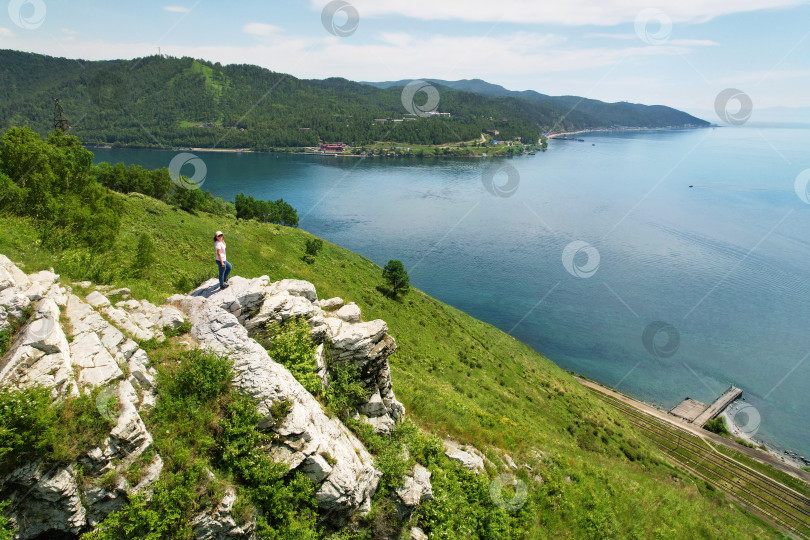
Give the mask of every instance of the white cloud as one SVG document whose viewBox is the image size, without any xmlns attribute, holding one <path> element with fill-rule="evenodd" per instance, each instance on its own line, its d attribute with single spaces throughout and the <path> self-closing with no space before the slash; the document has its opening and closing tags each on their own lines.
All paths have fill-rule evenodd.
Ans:
<svg viewBox="0 0 810 540">
<path fill-rule="evenodd" d="M 639 39 L 637 35 L 633 33 L 586 33 L 583 37 L 587 39 L 602 39 L 625 40 L 634 40 Z"/>
<path fill-rule="evenodd" d="M 164 6 L 163 9 L 168 12 L 177 13 L 189 13 L 190 9 L 186 7 L 182 6 Z"/>
<path fill-rule="evenodd" d="M 61 31 L 62 33 L 67 35 L 70 36 L 75 36 L 79 34 L 79 32 L 77 31 L 65 28 L 62 28 Z"/>
<path fill-rule="evenodd" d="M 590 0 L 571 0 L 551 2 L 542 2 L 535 0 L 501 0 L 497 2 L 478 2 L 474 4 L 467 0 L 410 0 L 406 3 L 399 0 L 350 0 L 361 18 L 394 15 L 423 20 L 452 20 L 493 23 L 504 22 L 524 24 L 559 24 L 569 26 L 611 26 L 634 21 L 640 11 L 650 8 L 660 9 L 675 22 L 704 22 L 723 15 L 745 12 L 792 7 L 808 3 L 806 0 L 604 0 L 597 2 Z M 310 0 L 313 8 L 322 10 L 328 0 Z"/>
<path fill-rule="evenodd" d="M 10 29 L 2 27 L 0 27 L 0 38 L 10 38 L 15 37 L 15 35 Z"/>
<path fill-rule="evenodd" d="M 279 27 L 273 25 L 262 23 L 255 22 L 253 23 L 249 23 L 243 26 L 243 32 L 250 34 L 264 37 L 268 37 L 275 34 L 280 31 Z"/>
<path fill-rule="evenodd" d="M 634 33 L 587 33 L 582 37 L 588 39 L 607 39 L 625 41 L 640 40 L 639 36 Z M 670 45 L 689 47 L 706 46 L 715 46 L 720 45 L 716 42 L 711 40 L 695 39 L 668 39 L 663 43 Z"/>
<path fill-rule="evenodd" d="M 339 76 L 355 80 L 380 80 L 431 77 L 443 79 L 512 77 L 567 72 L 610 66 L 626 59 L 636 57 L 669 56 L 689 53 L 689 48 L 667 44 L 651 48 L 641 42 L 617 49 L 597 47 L 563 48 L 564 38 L 556 35 L 519 32 L 503 36 L 465 37 L 442 35 L 423 37 L 406 34 L 385 34 L 380 41 L 362 45 L 331 36 L 315 40 L 290 36 L 270 41 L 263 41 L 250 46 L 187 46 L 165 43 L 162 48 L 173 56 L 187 56 L 225 63 L 251 63 L 304 78 Z M 153 43 L 111 43 L 99 40 L 86 41 L 78 39 L 71 43 L 70 57 L 89 59 L 130 58 L 153 54 Z M 24 49 L 63 57 L 66 53 L 52 41 L 44 40 Z M 267 25 L 255 27 L 248 25 L 254 34 L 265 35 Z"/>
<path fill-rule="evenodd" d="M 666 42 L 668 44 L 672 45 L 688 47 L 709 46 L 719 46 L 719 43 L 712 40 L 688 39 L 674 39 Z"/>
</svg>

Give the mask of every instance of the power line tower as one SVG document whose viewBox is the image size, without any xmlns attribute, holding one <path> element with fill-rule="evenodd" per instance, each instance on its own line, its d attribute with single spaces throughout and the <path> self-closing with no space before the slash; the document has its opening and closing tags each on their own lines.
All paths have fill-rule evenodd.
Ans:
<svg viewBox="0 0 810 540">
<path fill-rule="evenodd" d="M 55 131 L 56 130 L 62 131 L 63 133 L 67 133 L 70 129 L 69 121 L 62 107 L 58 98 L 53 98 L 55 103 L 54 115 L 53 122 Z"/>
</svg>

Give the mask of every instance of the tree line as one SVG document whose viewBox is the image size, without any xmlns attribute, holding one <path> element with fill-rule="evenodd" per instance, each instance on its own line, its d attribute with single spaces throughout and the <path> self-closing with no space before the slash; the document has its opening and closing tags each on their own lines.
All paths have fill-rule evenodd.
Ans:
<svg viewBox="0 0 810 540">
<path fill-rule="evenodd" d="M 243 194 L 236 195 L 236 203 L 224 200 L 200 189 L 186 189 L 174 184 L 167 168 L 149 170 L 136 165 L 100 163 L 94 166 L 92 153 L 83 146 L 77 137 L 54 131 L 44 139 L 29 127 L 14 127 L 7 130 L 0 139 L 0 211 L 30 218 L 36 223 L 41 244 L 58 249 L 81 245 L 99 251 L 107 250 L 114 244 L 120 227 L 122 201 L 111 192 L 144 194 L 189 212 L 206 212 L 218 215 L 233 215 L 240 219 L 249 219 L 292 226 L 298 226 L 297 210 L 282 199 L 266 202 Z"/>
</svg>

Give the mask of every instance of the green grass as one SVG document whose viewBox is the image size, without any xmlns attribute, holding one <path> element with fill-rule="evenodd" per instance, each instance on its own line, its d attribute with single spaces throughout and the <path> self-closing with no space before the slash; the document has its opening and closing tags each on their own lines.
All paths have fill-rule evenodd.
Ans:
<svg viewBox="0 0 810 540">
<path fill-rule="evenodd" d="M 491 326 L 414 289 L 398 301 L 384 296 L 376 289 L 383 284 L 381 268 L 364 257 L 327 242 L 312 265 L 301 260 L 309 234 L 301 230 L 202 214 L 195 216 L 143 196 L 120 196 L 123 203 L 121 232 L 114 250 L 93 256 L 81 249 L 53 253 L 39 247 L 33 223 L 22 218 L 0 217 L 0 252 L 24 264 L 27 273 L 52 266 L 65 277 L 130 287 L 134 296 L 160 303 L 169 294 L 184 292 L 204 279 L 215 277 L 212 235 L 218 229 L 225 232 L 234 275 L 253 277 L 267 274 L 271 279 L 298 278 L 314 282 L 320 298 L 339 296 L 360 306 L 365 320 L 384 318 L 400 349 L 390 359 L 395 393 L 417 425 L 440 437 L 450 436 L 481 448 L 498 464 L 495 447 L 509 452 L 518 463 L 528 463 L 546 482 L 532 493 L 533 537 L 720 538 L 779 537 L 775 531 L 728 502 L 720 493 L 704 493 L 665 462 L 662 455 L 623 418 L 584 390 L 571 376 L 531 348 Z M 150 274 L 136 279 L 132 262 L 140 234 L 150 234 L 159 257 Z M 436 480 L 450 491 L 468 481 L 461 477 Z M 450 517 L 455 506 L 446 500 L 442 512 Z M 533 451 L 542 452 L 546 457 L 538 461 Z"/>
</svg>

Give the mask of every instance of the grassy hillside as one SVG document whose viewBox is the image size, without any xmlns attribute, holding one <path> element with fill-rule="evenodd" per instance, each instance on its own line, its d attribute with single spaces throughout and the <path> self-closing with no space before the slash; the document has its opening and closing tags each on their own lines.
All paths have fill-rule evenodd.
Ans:
<svg viewBox="0 0 810 540">
<path fill-rule="evenodd" d="M 83 279 L 130 287 L 134 295 L 157 302 L 176 292 L 184 292 L 215 273 L 212 240 L 214 230 L 224 230 L 235 275 L 251 277 L 267 274 L 271 279 L 298 278 L 313 281 L 321 298 L 336 296 L 358 303 L 365 319 L 384 318 L 400 349 L 390 358 L 395 392 L 415 422 L 439 436 L 451 436 L 481 448 L 498 465 L 497 449 L 509 452 L 518 463 L 531 463 L 533 471 L 520 473 L 528 478 L 542 474 L 543 485 L 530 484 L 537 490 L 532 537 L 611 538 L 769 538 L 781 535 L 731 504 L 715 490 L 667 465 L 662 455 L 636 433 L 632 426 L 578 385 L 573 378 L 537 352 L 500 331 L 416 290 L 399 300 L 388 299 L 376 289 L 382 285 L 381 268 L 361 256 L 327 242 L 313 265 L 303 262 L 304 242 L 312 236 L 302 230 L 200 213 L 196 216 L 145 196 L 113 194 L 120 202 L 121 229 L 112 249 L 93 254 L 89 248 L 77 247 L 57 252 L 41 247 L 34 221 L 23 217 L 0 215 L 0 252 L 25 265 L 26 272 L 52 267 L 69 280 Z M 142 279 L 133 264 L 139 238 L 144 232 L 152 238 L 159 258 Z"/>
</svg>

